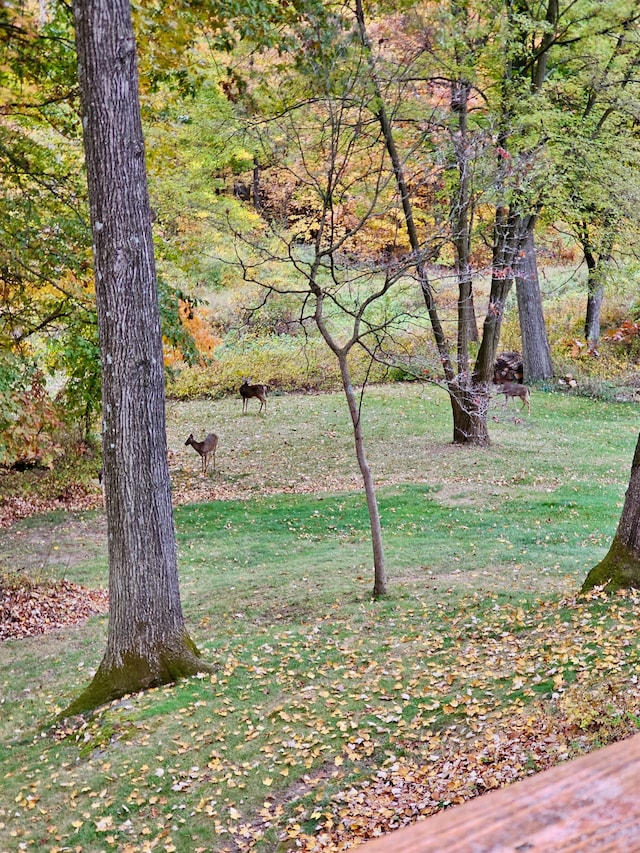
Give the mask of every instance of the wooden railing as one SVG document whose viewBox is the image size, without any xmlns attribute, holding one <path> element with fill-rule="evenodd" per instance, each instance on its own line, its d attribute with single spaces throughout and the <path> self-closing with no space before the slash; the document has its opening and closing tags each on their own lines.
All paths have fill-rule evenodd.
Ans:
<svg viewBox="0 0 640 853">
<path fill-rule="evenodd" d="M 640 733 L 630 738 L 562 764 L 497 791 L 492 792 L 369 842 L 357 849 L 363 853 L 587 853 L 638 853 L 640 849 Z"/>
</svg>

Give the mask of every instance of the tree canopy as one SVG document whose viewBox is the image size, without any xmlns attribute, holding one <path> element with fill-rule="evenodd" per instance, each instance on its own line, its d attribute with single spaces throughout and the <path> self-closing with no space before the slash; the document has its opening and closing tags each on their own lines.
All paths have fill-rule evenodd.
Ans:
<svg viewBox="0 0 640 853">
<path fill-rule="evenodd" d="M 163 326 L 168 362 L 176 351 L 187 364 L 206 361 L 219 338 L 215 320 L 208 331 L 198 308 L 203 289 L 236 287 L 234 234 L 241 242 L 276 229 L 311 247 L 323 209 L 305 176 L 310 164 L 293 143 L 308 140 L 308 153 L 314 150 L 330 96 L 352 106 L 351 118 L 369 138 L 356 169 L 358 180 L 344 186 L 332 212 L 334 225 L 346 234 L 345 254 L 376 263 L 392 256 L 412 261 L 432 340 L 421 352 L 431 378 L 440 380 L 451 394 L 455 441 L 487 443 L 487 394 L 512 283 L 518 287 L 525 369 L 530 378 L 549 378 L 552 372 L 536 280 L 537 238 L 555 231 L 580 248 L 589 271 L 585 337 L 597 345 L 602 291 L 615 267 L 636 263 L 630 235 L 637 203 L 638 19 L 632 2 L 481 0 L 440 4 L 272 4 L 171 3 L 169 7 L 134 6 L 134 26 L 140 53 L 140 98 L 145 129 Z M 44 7 L 4 6 L 2 23 L 4 115 L 0 159 L 4 189 L 0 215 L 0 271 L 5 298 L 0 325 L 1 423 L 34 426 L 28 389 L 55 375 L 60 418 L 76 423 L 87 437 L 100 409 L 100 384 L 86 195 L 83 184 L 77 85 L 73 75 L 73 28 L 67 4 L 55 1 Z M 448 306 L 439 302 L 428 266 L 458 282 L 455 331 Z M 376 182 L 365 178 L 365 156 L 378 163 L 382 153 L 387 173 Z M 40 430 L 38 460 L 52 459 L 56 439 Z M 362 221 L 362 211 L 371 207 L 372 194 L 385 195 L 385 210 Z M 475 299 L 478 279 L 493 278 L 487 305 Z M 4 463 L 18 459 L 18 444 L 3 440 Z"/>
</svg>

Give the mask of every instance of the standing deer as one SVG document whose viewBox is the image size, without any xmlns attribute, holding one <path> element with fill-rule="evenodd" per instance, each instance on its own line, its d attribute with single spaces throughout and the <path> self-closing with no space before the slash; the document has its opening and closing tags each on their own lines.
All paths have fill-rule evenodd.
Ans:
<svg viewBox="0 0 640 853">
<path fill-rule="evenodd" d="M 206 475 L 208 464 L 208 458 L 209 454 L 213 454 L 214 473 L 215 471 L 215 457 L 218 441 L 217 435 L 211 433 L 201 442 L 195 440 L 192 433 L 185 442 L 185 446 L 191 445 L 195 451 L 199 453 L 202 459 L 202 473 Z"/>
<path fill-rule="evenodd" d="M 506 382 L 501 385 L 497 393 L 506 395 L 505 396 L 503 408 L 505 408 L 510 398 L 517 399 L 515 398 L 520 398 L 522 402 L 521 411 L 526 406 L 530 415 L 530 393 L 528 387 L 522 384 L 510 382 Z"/>
<path fill-rule="evenodd" d="M 250 384 L 245 379 L 240 388 L 240 394 L 243 399 L 243 414 L 247 412 L 249 399 L 253 397 L 257 398 L 260 402 L 260 408 L 259 413 L 261 413 L 264 407 L 266 415 L 267 391 L 267 386 L 263 384 Z"/>
</svg>

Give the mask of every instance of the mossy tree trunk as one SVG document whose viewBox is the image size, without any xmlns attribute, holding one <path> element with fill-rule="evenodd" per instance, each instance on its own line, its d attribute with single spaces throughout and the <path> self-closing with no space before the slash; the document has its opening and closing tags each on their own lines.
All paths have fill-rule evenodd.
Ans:
<svg viewBox="0 0 640 853">
<path fill-rule="evenodd" d="M 176 547 L 167 456 L 162 342 L 143 140 L 138 95 L 137 57 L 128 0 L 73 0 L 95 271 L 96 295 L 102 366 L 103 410 L 103 453 L 108 533 L 110 610 L 107 649 L 92 684 L 64 713 L 80 713 L 125 694 L 162 684 L 206 668 L 186 631 L 179 594 Z"/>
<path fill-rule="evenodd" d="M 624 588 L 640 588 L 640 435 L 639 437 L 633 459 L 630 479 L 621 516 L 616 533 L 610 548 L 605 558 L 589 572 L 582 586 L 582 592 L 601 586 L 608 591 Z"/>
</svg>

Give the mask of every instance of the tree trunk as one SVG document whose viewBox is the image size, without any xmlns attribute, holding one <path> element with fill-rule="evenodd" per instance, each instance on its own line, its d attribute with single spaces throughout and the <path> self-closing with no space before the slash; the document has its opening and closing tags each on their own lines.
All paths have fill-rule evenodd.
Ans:
<svg viewBox="0 0 640 853">
<path fill-rule="evenodd" d="M 492 382 L 506 300 L 514 280 L 514 265 L 521 232 L 521 217 L 506 208 L 498 207 L 495 214 L 492 276 L 488 306 L 483 327 L 482 340 L 477 357 L 473 375 L 475 383 L 488 383 Z"/>
<path fill-rule="evenodd" d="M 583 592 L 602 586 L 607 592 L 622 588 L 631 588 L 640 589 L 640 436 L 639 436 L 634 455 L 629 483 L 619 524 L 609 551 L 602 561 L 589 571 L 582 587 Z"/>
<path fill-rule="evenodd" d="M 109 551 L 110 614 L 106 652 L 92 684 L 64 713 L 79 713 L 125 694 L 169 682 L 206 668 L 185 628 L 178 585 L 177 557 L 166 443 L 163 353 L 142 131 L 139 106 L 136 50 L 128 0 L 74 0 L 78 69 L 92 229 L 103 388 L 103 452 Z"/>
<path fill-rule="evenodd" d="M 588 271 L 586 316 L 585 321 L 585 337 L 591 349 L 596 348 L 599 342 L 601 329 L 600 324 L 601 311 L 604 298 L 604 268 L 610 260 L 609 250 L 602 252 L 598 261 L 587 245 L 584 249 L 584 255 Z"/>
<path fill-rule="evenodd" d="M 388 116 L 382 91 L 377 76 L 374 58 L 366 29 L 362 0 L 356 0 L 356 14 L 362 43 L 366 50 L 376 97 L 377 110 L 375 116 L 380 125 L 392 166 L 403 209 L 407 233 L 412 251 L 418 260 L 416 266 L 449 394 L 452 410 L 454 443 L 484 445 L 489 443 L 486 419 L 488 408 L 488 381 L 492 376 L 499 334 L 493 342 L 493 354 L 487 380 L 484 376 L 470 378 L 466 366 L 466 343 L 471 337 L 472 322 L 476 328 L 470 277 L 467 272 L 461 271 L 460 281 L 461 287 L 458 302 L 459 316 L 458 361 L 457 375 L 452 362 L 446 337 L 429 280 L 416 225 L 409 191 L 402 162 L 396 145 L 391 122 Z M 510 281 L 504 293 L 504 299 L 511 283 Z M 485 335 L 487 330 L 487 321 L 485 321 Z"/>
<path fill-rule="evenodd" d="M 452 133 L 457 175 L 457 187 L 452 191 L 451 206 L 451 220 L 453 243 L 456 254 L 456 270 L 459 291 L 458 306 L 458 370 L 465 373 L 468 369 L 468 341 L 478 341 L 477 321 L 475 313 L 471 272 L 471 193 L 469 143 L 467 127 L 468 102 L 471 85 L 465 81 L 456 81 L 451 84 L 450 108 L 457 121 Z"/>
<path fill-rule="evenodd" d="M 445 379 L 449 388 L 454 426 L 454 443 L 486 445 L 488 441 L 486 421 L 483 428 L 479 428 L 476 417 L 470 417 L 466 399 L 456 399 L 458 386 L 446 336 L 442 325 L 424 261 L 419 260 L 416 267 Z M 370 42 L 367 34 L 363 8 L 361 0 L 356 0 L 356 14 L 362 42 L 366 49 L 376 96 L 377 110 L 375 116 L 380 125 L 392 166 L 403 209 L 407 233 L 412 251 L 418 260 L 423 254 L 413 213 L 413 208 L 401 158 L 396 146 L 392 126 L 385 107 L 383 95 L 377 78 L 376 69 Z M 463 324 L 467 322 L 473 305 L 469 280 L 469 290 L 460 293 L 459 312 Z M 486 393 L 486 383 L 480 383 L 478 394 Z M 488 405 L 478 407 L 478 417 L 488 409 Z M 469 340 L 465 336 L 469 329 L 462 327 L 463 340 Z M 458 360 L 461 358 L 459 341 Z M 466 372 L 459 375 L 467 376 Z"/>
<path fill-rule="evenodd" d="M 489 403 L 489 386 L 479 383 L 475 383 L 470 380 L 464 383 L 459 382 L 460 377 L 456 377 L 454 381 L 448 385 L 453 412 L 453 443 L 458 444 L 468 444 L 478 446 L 490 446 L 490 440 L 487 427 L 487 418 Z"/>
<path fill-rule="evenodd" d="M 496 209 L 492 279 L 489 309 L 486 316 L 482 341 L 474 371 L 474 378 L 478 381 L 491 382 L 497 352 L 506 298 L 513 282 L 517 258 L 523 247 L 523 240 L 533 227 L 537 214 L 527 214 L 514 197 L 508 207 L 501 203 Z M 512 130 L 511 100 L 514 93 L 513 86 L 521 87 L 528 69 L 532 94 L 539 92 L 547 73 L 548 54 L 555 41 L 555 31 L 559 13 L 558 0 L 547 0 L 545 18 L 547 26 L 540 44 L 535 46 L 535 56 L 529 54 L 528 38 L 523 29 L 523 23 L 531 13 L 530 5 L 522 0 L 516 0 L 506 5 L 508 34 L 511 44 L 526 45 L 525 49 L 514 52 L 509 45 L 504 78 L 502 82 L 503 110 L 499 125 L 498 148 L 501 159 L 498 170 L 498 196 L 502 197 L 505 180 L 510 169 L 511 157 L 507 149 Z"/>
<path fill-rule="evenodd" d="M 374 483 L 366 454 L 361 416 L 351 378 L 348 363 L 348 354 L 357 338 L 357 329 L 355 328 L 351 341 L 342 348 L 337 344 L 325 322 L 323 314 L 324 298 L 323 292 L 312 275 L 310 285 L 315 297 L 315 308 L 314 317 L 317 327 L 326 343 L 338 360 L 343 388 L 347 401 L 353 428 L 356 454 L 363 481 L 369 516 L 374 565 L 374 578 L 373 597 L 378 598 L 386 595 L 387 589 L 386 567 L 380 519 Z"/>
<path fill-rule="evenodd" d="M 339 361 L 343 387 L 347 400 L 353 427 L 356 454 L 363 480 L 370 522 L 374 565 L 374 581 L 373 594 L 374 598 L 383 597 L 387 592 L 387 583 L 386 568 L 379 511 L 377 501 L 374 482 L 366 455 L 361 417 L 347 362 L 347 355 L 343 352 L 338 352 L 334 349 Z"/>
<path fill-rule="evenodd" d="M 542 299 L 540 290 L 532 221 L 523 239 L 522 248 L 516 266 L 516 275 L 515 279 L 522 344 L 524 382 L 548 379 L 553 376 L 553 367 L 542 305 Z"/>
</svg>

